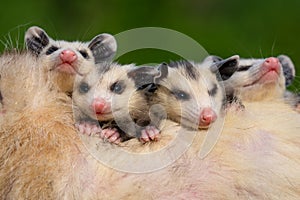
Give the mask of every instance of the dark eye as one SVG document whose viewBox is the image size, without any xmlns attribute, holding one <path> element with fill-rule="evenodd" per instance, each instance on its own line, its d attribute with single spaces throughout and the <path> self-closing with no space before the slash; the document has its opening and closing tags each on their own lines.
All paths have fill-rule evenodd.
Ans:
<svg viewBox="0 0 300 200">
<path fill-rule="evenodd" d="M 250 67 L 251 69 L 252 65 L 249 65 L 245 66 L 239 66 L 237 70 L 238 71 L 247 71 Z"/>
<path fill-rule="evenodd" d="M 111 91 L 117 94 L 121 94 L 124 90 L 125 89 L 124 85 L 120 82 L 116 82 L 112 84 L 110 88 Z"/>
<path fill-rule="evenodd" d="M 208 90 L 208 92 L 210 96 L 215 96 L 217 92 L 218 88 L 216 84 L 214 84 L 212 89 Z"/>
<path fill-rule="evenodd" d="M 182 91 L 178 90 L 180 91 L 177 91 L 173 92 L 174 96 L 179 100 L 189 100 L 190 98 L 190 96 L 186 93 Z"/>
<path fill-rule="evenodd" d="M 90 58 L 89 57 L 88 54 L 85 50 L 81 50 L 79 51 L 82 56 L 86 59 Z"/>
<path fill-rule="evenodd" d="M 46 51 L 46 55 L 49 55 L 58 50 L 58 47 L 52 46 Z"/>
<path fill-rule="evenodd" d="M 82 93 L 87 93 L 90 89 L 90 87 L 87 83 L 83 82 L 82 82 L 79 87 L 79 92 Z"/>
</svg>

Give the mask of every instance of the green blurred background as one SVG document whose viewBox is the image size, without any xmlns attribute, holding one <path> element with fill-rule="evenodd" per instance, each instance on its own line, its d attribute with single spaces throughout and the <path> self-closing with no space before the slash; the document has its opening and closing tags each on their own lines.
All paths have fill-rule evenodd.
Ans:
<svg viewBox="0 0 300 200">
<path fill-rule="evenodd" d="M 261 57 L 276 56 L 280 54 L 286 54 L 290 56 L 297 67 L 298 75 L 300 74 L 300 25 L 300 0 L 284 0 L 280 1 L 274 0 L 253 0 L 249 1 L 229 0 L 177 0 L 163 1 L 153 0 L 149 1 L 137 0 L 105 0 L 64 0 L 36 1 L 30 0 L 24 1 L 10 0 L 1 3 L 0 40 L 1 38 L 0 52 L 4 51 L 6 45 L 22 48 L 24 33 L 29 26 L 36 25 L 42 27 L 53 39 L 76 40 L 88 41 L 96 35 L 103 32 L 114 34 L 137 27 L 162 27 L 172 29 L 187 35 L 199 42 L 209 53 L 225 57 L 238 54 L 242 57 Z M 135 51 L 122 56 L 118 60 L 122 63 L 134 62 L 138 64 L 166 61 L 178 59 L 177 55 L 159 50 L 148 49 Z M 300 88 L 300 81 L 298 77 L 290 89 Z"/>
</svg>

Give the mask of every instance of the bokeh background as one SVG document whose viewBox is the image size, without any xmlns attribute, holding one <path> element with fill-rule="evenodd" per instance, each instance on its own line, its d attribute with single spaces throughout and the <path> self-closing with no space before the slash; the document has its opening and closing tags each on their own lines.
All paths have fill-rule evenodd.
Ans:
<svg viewBox="0 0 300 200">
<path fill-rule="evenodd" d="M 166 1 L 153 0 L 149 1 L 137 0 L 64 0 L 38 1 L 28 0 L 26 1 L 9 0 L 0 2 L 0 38 L 2 42 L 0 46 L 1 53 L 7 47 L 23 48 L 23 37 L 27 28 L 33 25 L 38 25 L 47 31 L 48 35 L 55 39 L 88 41 L 96 35 L 103 32 L 114 34 L 134 28 L 143 27 L 162 27 L 172 29 L 187 35 L 199 42 L 209 53 L 225 57 L 238 54 L 242 57 L 266 57 L 284 54 L 290 56 L 297 68 L 297 75 L 300 76 L 300 0 L 253 0 L 249 1 L 233 0 L 172 0 Z M 178 59 L 177 55 L 159 50 L 145 49 L 127 53 L 117 60 L 122 63 L 134 62 L 138 64 L 167 61 Z M 290 89 L 294 90 L 300 87 L 300 78 L 296 78 Z"/>
</svg>

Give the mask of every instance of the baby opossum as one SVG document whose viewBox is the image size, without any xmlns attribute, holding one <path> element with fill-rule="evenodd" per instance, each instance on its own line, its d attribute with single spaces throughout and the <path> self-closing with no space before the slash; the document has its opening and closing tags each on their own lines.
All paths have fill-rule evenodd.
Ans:
<svg viewBox="0 0 300 200">
<path fill-rule="evenodd" d="M 53 73 L 53 81 L 60 91 L 72 94 L 73 89 L 74 75 L 83 75 L 89 72 L 93 68 L 95 63 L 97 63 L 110 60 L 115 54 L 117 46 L 116 42 L 113 36 L 109 34 L 99 34 L 90 41 L 85 43 L 76 41 L 77 42 L 69 42 L 61 40 L 56 41 L 50 38 L 44 30 L 38 27 L 34 26 L 27 30 L 25 37 L 26 46 L 29 51 L 38 56 L 38 58 L 42 60 L 46 67 L 45 70 Z"/>
<path fill-rule="evenodd" d="M 159 80 L 155 80 L 155 84 L 157 84 L 157 89 L 151 97 L 151 105 L 157 104 L 161 106 L 169 119 L 178 123 L 183 127 L 190 129 L 207 128 L 210 124 L 214 122 L 221 113 L 221 109 L 225 100 L 225 95 L 221 86 L 218 81 L 220 80 L 218 70 L 221 71 L 228 68 L 225 74 L 229 77 L 233 74 L 234 70 L 230 70 L 235 66 L 238 65 L 239 56 L 233 56 L 225 60 L 216 62 L 204 62 L 200 64 L 187 61 L 171 62 L 167 69 L 167 77 Z M 229 69 L 228 65 L 233 67 Z"/>
<path fill-rule="evenodd" d="M 295 77 L 295 68 L 293 63 L 289 57 L 285 55 L 280 55 L 277 57 L 283 69 L 283 73 L 285 80 L 285 86 L 287 87 L 291 85 Z M 240 63 L 242 63 L 234 69 L 231 70 L 241 71 L 246 71 L 254 65 L 263 61 L 263 59 L 240 59 Z M 221 57 L 213 55 L 209 55 L 211 56 L 206 57 L 203 62 L 207 62 L 214 63 L 224 60 Z M 232 69 L 232 66 L 228 66 L 225 68 L 223 68 L 223 71 L 220 71 L 221 77 L 222 75 L 222 80 L 226 80 L 229 78 L 223 73 L 227 71 L 225 70 L 230 70 L 231 67 Z"/>
<path fill-rule="evenodd" d="M 280 56 L 277 58 L 271 57 L 264 59 L 240 59 L 240 63 L 236 71 L 231 78 L 223 81 L 226 91 L 227 96 L 237 97 L 243 101 L 256 101 L 267 100 L 277 98 L 282 98 L 286 89 L 286 83 L 289 84 L 293 77 L 292 73 L 286 73 L 286 77 L 284 76 L 284 72 L 281 62 L 284 62 L 289 58 L 285 56 Z M 284 71 L 289 71 L 291 70 L 287 66 L 293 67 L 293 65 L 283 65 L 289 69 Z"/>
<path fill-rule="evenodd" d="M 2 110 L 7 110 L 16 112 L 29 101 L 30 90 L 32 90 L 32 83 L 45 79 L 49 80 L 47 84 L 53 84 L 50 88 L 51 90 L 55 89 L 61 92 L 69 93 L 72 92 L 74 79 L 75 74 L 83 75 L 85 74 L 94 67 L 95 63 L 108 60 L 112 58 L 116 51 L 116 42 L 113 36 L 106 34 L 101 34 L 97 36 L 89 43 L 76 42 L 56 41 L 52 40 L 43 30 L 37 27 L 30 27 L 25 34 L 25 39 L 28 51 L 15 50 L 5 51 L 0 57 L 0 78 L 1 104 Z M 40 70 L 44 73 L 39 73 L 39 77 L 35 77 L 34 73 L 27 73 L 27 71 L 31 72 L 37 69 Z"/>
<path fill-rule="evenodd" d="M 285 88 L 291 85 L 295 77 L 295 68 L 293 63 L 289 57 L 285 55 L 281 55 L 276 58 L 272 57 L 264 59 L 241 59 L 238 68 L 233 76 L 229 79 L 223 76 L 220 71 L 225 86 L 227 98 L 229 103 L 238 102 L 241 106 L 241 101 L 254 101 L 278 99 L 284 99 L 284 101 L 292 106 L 297 111 L 299 111 L 300 99 L 300 95 L 289 91 Z M 210 56 L 205 59 L 214 62 L 222 59 L 217 56 Z"/>
<path fill-rule="evenodd" d="M 155 140 L 158 135 L 159 131 L 155 126 L 150 124 L 149 107 L 147 100 L 147 95 L 148 89 L 153 83 L 154 77 L 161 77 L 160 72 L 156 67 L 137 67 L 133 65 L 119 65 L 115 63 L 104 63 L 96 65 L 98 66 L 85 76 L 76 76 L 75 87 L 72 95 L 75 107 L 75 118 L 77 122 L 77 126 L 80 132 L 89 134 L 94 133 L 100 133 L 100 137 L 114 143 L 118 143 L 132 137 L 138 137 L 142 142 L 146 142 L 150 140 Z"/>
</svg>

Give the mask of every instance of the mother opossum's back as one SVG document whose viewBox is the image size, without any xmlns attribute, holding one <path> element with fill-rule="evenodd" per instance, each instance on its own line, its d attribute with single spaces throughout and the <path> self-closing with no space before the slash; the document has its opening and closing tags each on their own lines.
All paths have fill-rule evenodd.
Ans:
<svg viewBox="0 0 300 200">
<path fill-rule="evenodd" d="M 289 106 L 279 103 L 274 103 L 268 106 L 261 103 L 245 105 L 248 110 L 245 114 L 231 113 L 227 115 L 224 127 L 218 142 L 210 154 L 204 159 L 197 158 L 197 154 L 206 132 L 202 131 L 198 132 L 190 149 L 172 164 L 154 172 L 141 174 L 123 173 L 105 166 L 87 152 L 73 127 L 72 111 L 70 102 L 66 104 L 57 100 L 64 97 L 55 96 L 53 92 L 47 92 L 40 98 L 45 100 L 34 107 L 27 107 L 19 116 L 14 124 L 5 126 L 7 131 L 1 132 L 2 143 L 0 149 L 0 195 L 5 198 L 29 198 L 33 199 L 46 198 L 59 199 L 66 198 L 79 199 L 83 198 L 90 199 L 138 199 L 142 198 L 147 199 L 247 199 L 251 198 L 258 199 L 275 199 L 281 197 L 285 199 L 297 199 L 300 195 L 300 183 L 299 124 L 300 116 L 295 112 L 288 110 Z M 174 125 L 162 131 L 162 140 L 147 146 L 141 144 L 134 139 L 127 142 L 127 148 L 132 148 L 135 152 L 139 148 L 141 152 L 145 152 L 151 145 L 161 147 L 171 140 L 179 126 Z M 106 145 L 110 150 L 112 145 Z M 99 139 L 88 137 L 92 140 Z"/>
<path fill-rule="evenodd" d="M 32 107 L 28 107 L 22 110 L 23 111 L 15 116 L 14 123 L 3 124 L 1 134 L 0 161 L 1 165 L 0 172 L 0 194 L 2 198 L 23 199 L 60 199 L 64 196 L 68 196 L 70 190 L 75 198 L 77 193 L 82 193 L 80 181 L 81 175 L 76 173 L 77 169 L 85 166 L 84 155 L 84 150 L 73 126 L 71 104 L 66 104 L 60 102 L 49 94 L 49 96 L 45 95 L 44 103 L 40 106 Z M 88 170 L 86 174 L 87 178 Z"/>
<path fill-rule="evenodd" d="M 14 52 L 1 55 L 0 60 L 0 89 L 2 96 L 2 101 L 3 105 L 7 111 L 13 110 L 17 111 L 22 108 L 26 105 L 26 101 L 30 101 L 33 92 L 37 90 L 38 85 L 42 86 L 41 85 L 42 75 L 42 67 L 38 60 L 32 55 L 28 53 L 24 52 Z"/>
<path fill-rule="evenodd" d="M 138 176 L 130 176 L 132 183 L 137 183 L 148 192 L 155 191 L 151 196 L 155 199 L 172 199 L 176 198 L 191 199 L 247 199 L 251 198 L 258 199 L 277 199 L 278 197 L 288 199 L 299 199 L 300 195 L 300 129 L 299 125 L 300 119 L 300 115 L 292 110 L 289 106 L 281 102 L 269 102 L 265 104 L 261 103 L 246 104 L 246 111 L 241 113 L 232 112 L 227 114 L 225 123 L 219 139 L 215 146 L 208 156 L 201 160 L 197 155 L 200 149 L 203 137 L 206 133 L 202 131 L 198 133 L 194 139 L 195 143 L 191 147 L 190 151 L 183 155 L 175 162 L 169 166 L 155 172 Z M 166 133 L 162 132 L 162 137 Z"/>
</svg>

